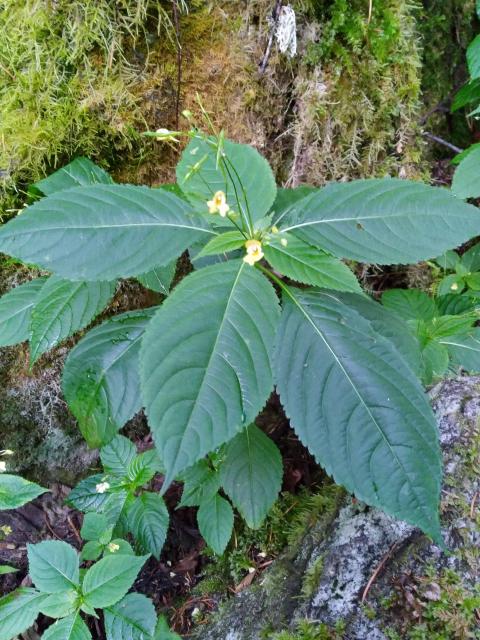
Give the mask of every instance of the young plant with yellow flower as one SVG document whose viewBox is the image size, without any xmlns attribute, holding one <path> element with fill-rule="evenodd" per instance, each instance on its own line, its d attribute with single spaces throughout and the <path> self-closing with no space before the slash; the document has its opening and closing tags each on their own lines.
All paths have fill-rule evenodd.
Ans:
<svg viewBox="0 0 480 640">
<path fill-rule="evenodd" d="M 199 529 L 215 552 L 222 553 L 231 538 L 235 507 L 251 527 L 259 527 L 277 497 L 282 483 L 282 458 L 275 444 L 254 422 L 275 390 L 298 437 L 332 477 L 363 501 L 417 526 L 436 541 L 441 542 L 438 508 L 441 476 L 441 460 L 435 419 L 419 379 L 424 365 L 420 346 L 406 322 L 367 296 L 349 265 L 353 263 L 405 264 L 427 259 L 480 234 L 478 210 L 447 191 L 416 182 L 386 178 L 290 189 L 278 187 L 268 163 L 254 148 L 192 130 L 177 167 L 177 184 L 156 188 L 117 184 L 102 169 L 81 158 L 35 185 L 44 196 L 0 229 L 0 251 L 51 274 L 19 286 L 0 299 L 0 347 L 29 339 L 33 362 L 60 341 L 83 329 L 106 307 L 119 280 L 131 277 L 162 295 L 157 306 L 114 315 L 86 333 L 68 355 L 63 375 L 63 393 L 89 446 L 101 448 L 106 474 L 83 481 L 81 491 L 72 491 L 71 505 L 105 514 L 111 527 L 120 519 L 146 552 L 160 553 L 168 528 L 168 514 L 160 492 L 135 493 L 155 472 L 164 474 L 162 495 L 175 478 L 185 482 L 181 506 L 197 506 Z M 143 462 L 118 431 L 144 407 L 156 447 L 156 464 Z M 177 260 L 188 250 L 193 271 L 172 287 Z M 114 479 L 119 465 L 126 474 L 123 480 Z"/>
</svg>

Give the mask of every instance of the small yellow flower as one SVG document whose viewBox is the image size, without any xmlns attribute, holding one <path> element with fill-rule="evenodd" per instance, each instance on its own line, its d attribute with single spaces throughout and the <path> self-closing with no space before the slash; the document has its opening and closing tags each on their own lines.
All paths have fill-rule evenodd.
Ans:
<svg viewBox="0 0 480 640">
<path fill-rule="evenodd" d="M 282 238 L 280 241 L 281 245 L 284 247 L 286 247 L 288 244 L 288 242 L 286 238 Z"/>
<path fill-rule="evenodd" d="M 96 493 L 102 494 L 106 492 L 109 488 L 110 490 L 110 484 L 107 482 L 103 482 L 96 485 Z"/>
<path fill-rule="evenodd" d="M 113 542 L 112 542 L 108 544 L 108 550 L 112 553 L 113 553 L 117 552 L 120 548 L 121 547 L 117 544 Z"/>
<path fill-rule="evenodd" d="M 6 470 L 6 463 L 4 461 L 0 461 L 0 473 L 4 473 Z"/>
<path fill-rule="evenodd" d="M 262 250 L 262 243 L 258 240 L 252 239 L 246 241 L 245 245 L 246 249 L 246 254 L 243 259 L 246 263 L 252 266 L 263 258 L 264 254 Z"/>
<path fill-rule="evenodd" d="M 7 525 L 4 525 L 0 527 L 0 531 L 5 535 L 3 536 L 8 536 L 12 533 L 12 529 L 11 527 Z"/>
<path fill-rule="evenodd" d="M 276 234 L 280 232 L 279 231 L 278 227 L 274 225 L 273 227 L 272 225 L 272 230 L 271 228 L 272 233 Z"/>
<path fill-rule="evenodd" d="M 458 290 L 459 286 L 458 287 L 458 283 L 453 283 L 450 288 L 454 291 Z"/>
<path fill-rule="evenodd" d="M 213 214 L 219 213 L 221 217 L 225 217 L 230 209 L 230 208 L 226 201 L 226 197 L 224 191 L 217 191 L 214 195 L 212 200 L 208 200 L 207 204 L 210 213 Z"/>
</svg>

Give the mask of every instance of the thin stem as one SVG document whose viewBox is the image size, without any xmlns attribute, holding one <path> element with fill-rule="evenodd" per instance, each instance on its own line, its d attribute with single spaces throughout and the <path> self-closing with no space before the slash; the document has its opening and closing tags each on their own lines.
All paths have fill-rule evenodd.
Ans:
<svg viewBox="0 0 480 640">
<path fill-rule="evenodd" d="M 236 176 L 241 187 L 245 202 L 249 219 L 249 224 L 251 232 L 253 233 L 253 221 L 250 210 L 248 200 L 244 186 L 239 175 L 230 159 L 227 156 L 225 162 L 229 163 Z"/>
<path fill-rule="evenodd" d="M 295 298 L 286 284 L 279 278 L 274 274 L 263 266 L 257 263 L 255 266 L 259 269 L 268 277 L 274 282 L 295 302 Z"/>
</svg>

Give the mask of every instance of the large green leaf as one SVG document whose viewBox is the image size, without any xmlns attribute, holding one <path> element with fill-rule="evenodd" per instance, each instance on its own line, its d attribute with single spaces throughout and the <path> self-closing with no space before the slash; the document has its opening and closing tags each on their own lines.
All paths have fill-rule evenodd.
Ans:
<svg viewBox="0 0 480 640">
<path fill-rule="evenodd" d="M 47 281 L 40 291 L 31 314 L 30 327 L 30 359 L 33 364 L 41 355 L 77 331 L 88 325 L 104 308 L 115 292 L 115 282 L 74 282 L 53 276 Z"/>
<path fill-rule="evenodd" d="M 141 354 L 141 374 L 143 398 L 156 445 L 167 470 L 165 486 L 179 473 L 231 438 L 242 428 L 252 422 L 265 403 L 273 387 L 270 359 L 279 313 L 278 301 L 273 289 L 264 276 L 241 260 L 204 268 L 186 277 L 157 312 L 145 333 Z"/>
<path fill-rule="evenodd" d="M 480 171 L 479 167 L 480 161 L 480 148 L 476 148 L 463 159 L 458 166 L 455 171 L 452 182 L 452 192 L 460 198 L 476 198 L 480 196 Z"/>
<path fill-rule="evenodd" d="M 99 541 L 103 544 L 110 542 L 113 528 L 109 523 L 105 515 L 98 512 L 87 512 L 84 517 L 80 533 L 83 540 L 88 541 Z"/>
<path fill-rule="evenodd" d="M 420 527 L 437 541 L 441 540 L 438 513 L 441 472 L 441 460 L 436 423 L 426 397 L 416 378 L 392 344 L 376 332 L 368 321 L 328 292 L 288 289 L 281 325 L 277 339 L 276 379 L 282 402 L 296 432 L 318 461 L 334 479 L 367 503 Z"/>
<path fill-rule="evenodd" d="M 175 275 L 177 260 L 174 260 L 165 266 L 157 267 L 144 274 L 137 276 L 137 279 L 142 285 L 151 290 L 159 293 L 163 295 L 169 295 L 171 285 Z"/>
<path fill-rule="evenodd" d="M 75 589 L 79 583 L 79 556 L 75 549 L 64 541 L 49 540 L 34 544 L 27 544 L 27 551 L 29 566 L 29 575 L 37 588 L 46 593 L 57 593 L 66 590 Z"/>
<path fill-rule="evenodd" d="M 86 572 L 82 587 L 85 601 L 90 606 L 94 608 L 103 608 L 113 605 L 123 598 L 134 582 L 140 570 L 148 558 L 148 556 L 139 557 L 121 554 L 122 555 L 110 555 L 105 557 L 94 565 Z"/>
<path fill-rule="evenodd" d="M 277 446 L 256 425 L 251 425 L 239 434 L 226 445 L 225 458 L 222 464 L 220 473 L 223 488 L 250 527 L 257 528 L 261 525 L 266 515 L 277 498 L 281 488 L 283 472 L 282 458 Z"/>
<path fill-rule="evenodd" d="M 86 478 L 78 483 L 73 490 L 69 494 L 66 500 L 68 505 L 83 512 L 92 511 L 102 511 L 104 505 L 109 497 L 109 493 L 99 493 L 96 489 L 97 485 L 110 479 L 105 474 L 96 474 Z"/>
<path fill-rule="evenodd" d="M 170 630 L 167 622 L 164 616 L 160 615 L 158 619 L 157 625 L 155 631 L 154 640 L 181 640 L 180 636 Z"/>
<path fill-rule="evenodd" d="M 469 335 L 453 335 L 445 338 L 441 338 L 440 342 L 447 347 L 453 364 L 460 366 L 470 373 L 480 373 L 480 328 L 476 326 Z"/>
<path fill-rule="evenodd" d="M 40 610 L 42 614 L 52 618 L 62 618 L 71 615 L 78 609 L 79 603 L 79 595 L 77 591 L 72 589 L 51 594 L 41 603 Z"/>
<path fill-rule="evenodd" d="M 157 619 L 154 607 L 150 599 L 141 594 L 135 593 L 131 593 L 126 596 L 119 602 L 104 611 L 105 628 L 107 640 L 147 640 L 153 636 L 155 629 Z"/>
<path fill-rule="evenodd" d="M 301 208 L 302 204 L 300 201 L 317 189 L 311 186 L 303 185 L 295 188 L 278 188 L 276 197 L 271 209 L 272 213 L 272 225 L 278 225 L 285 216 L 292 213 L 294 209 Z"/>
<path fill-rule="evenodd" d="M 26 588 L 21 588 L 1 598 L 0 599 L 0 640 L 10 640 L 28 629 L 35 621 L 39 613 L 41 604 L 48 597 L 34 589 Z"/>
<path fill-rule="evenodd" d="M 282 222 L 282 231 L 290 231 L 307 242 L 324 249 L 339 257 L 382 264 L 409 263 L 432 257 L 480 233 L 480 216 L 478 209 L 461 201 L 446 190 L 411 181 L 387 178 L 382 179 L 359 180 L 348 183 L 331 184 L 300 201 L 302 206 L 286 216 Z"/>
<path fill-rule="evenodd" d="M 420 289 L 389 289 L 382 296 L 381 301 L 384 306 L 395 313 L 404 320 L 421 320 L 430 321 L 438 314 L 434 300 Z"/>
<path fill-rule="evenodd" d="M 461 88 L 454 97 L 452 102 L 451 111 L 454 112 L 466 106 L 479 101 L 480 99 L 480 78 L 478 78 L 469 82 L 462 87 Z"/>
<path fill-rule="evenodd" d="M 0 347 L 10 346 L 28 340 L 29 336 L 29 327 L 32 310 L 38 298 L 39 293 L 46 281 L 46 277 L 37 279 L 20 285 L 9 292 L 0 298 Z"/>
<path fill-rule="evenodd" d="M 480 35 L 477 35 L 474 39 L 469 45 L 467 49 L 467 60 L 468 68 L 471 80 L 474 80 L 480 77 Z"/>
<path fill-rule="evenodd" d="M 64 366 L 62 387 L 69 407 L 77 419 L 82 433 L 90 446 L 95 447 L 108 443 L 121 427 L 142 408 L 139 386 L 138 361 L 141 338 L 155 310 L 140 310 L 115 316 L 89 332 L 70 353 Z"/>
<path fill-rule="evenodd" d="M 192 506 L 197 506 L 213 497 L 220 489 L 220 473 L 215 469 L 205 460 L 201 460 L 185 471 L 182 475 L 182 479 L 184 483 L 183 491 L 181 501 L 177 508 Z"/>
<path fill-rule="evenodd" d="M 265 257 L 274 269 L 294 280 L 299 282 L 342 291 L 361 292 L 361 288 L 354 274 L 346 265 L 336 258 L 290 234 L 277 234 L 272 237 L 271 243 L 264 247 Z"/>
<path fill-rule="evenodd" d="M 137 454 L 136 448 L 132 441 L 122 435 L 118 435 L 113 438 L 109 444 L 101 448 L 100 457 L 104 468 L 106 472 L 118 476 L 123 477 L 127 475 L 130 463 L 133 461 Z"/>
<path fill-rule="evenodd" d="M 0 251 L 45 268 L 71 280 L 114 280 L 115 278 L 143 274 L 155 267 L 167 264 L 177 257 L 191 244 L 207 233 L 211 233 L 201 215 L 193 214 L 190 206 L 183 200 L 164 190 L 128 185 L 97 185 L 78 187 L 56 193 L 33 204 L 28 210 L 0 228 Z"/>
<path fill-rule="evenodd" d="M 204 211 L 208 212 L 206 203 L 218 191 L 223 191 L 232 210 L 247 215 L 247 201 L 253 221 L 259 220 L 266 214 L 275 200 L 276 188 L 274 177 L 268 162 L 251 146 L 236 143 L 226 140 L 223 147 L 224 157 L 229 168 L 225 169 L 221 160 L 217 166 L 217 151 L 212 145 L 212 137 L 207 140 L 194 139 L 187 145 L 177 166 L 177 179 L 180 187 L 195 203 L 203 201 Z M 192 170 L 197 163 L 201 163 L 198 171 Z"/>
<path fill-rule="evenodd" d="M 33 186 L 47 196 L 57 192 L 79 186 L 84 186 L 98 183 L 103 184 L 112 184 L 113 180 L 104 170 L 85 157 L 79 157 L 74 160 L 48 177 L 38 182 Z"/>
<path fill-rule="evenodd" d="M 222 555 L 231 537 L 233 529 L 234 516 L 232 508 L 229 502 L 217 494 L 205 502 L 201 504 L 197 514 L 197 518 L 200 532 L 207 543 L 217 555 Z"/>
<path fill-rule="evenodd" d="M 18 508 L 42 494 L 48 491 L 48 490 L 19 476 L 2 473 L 0 475 L 0 511 Z"/>
<path fill-rule="evenodd" d="M 128 510 L 127 517 L 129 528 L 142 551 L 150 553 L 159 559 L 166 537 L 168 531 L 169 521 L 169 513 L 162 498 L 159 494 L 148 492 L 144 492 L 136 498 Z"/>
<path fill-rule="evenodd" d="M 66 618 L 59 620 L 45 631 L 42 636 L 42 640 L 92 640 L 91 634 L 87 626 L 78 613 L 74 613 Z"/>
</svg>

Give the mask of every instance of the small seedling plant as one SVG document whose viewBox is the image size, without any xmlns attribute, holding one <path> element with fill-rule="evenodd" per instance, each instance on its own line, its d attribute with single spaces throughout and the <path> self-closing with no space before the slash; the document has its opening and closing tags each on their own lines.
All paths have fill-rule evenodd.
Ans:
<svg viewBox="0 0 480 640">
<path fill-rule="evenodd" d="M 110 541 L 102 550 L 103 557 L 87 568 L 81 568 L 82 559 L 73 547 L 63 541 L 45 541 L 34 545 L 27 545 L 29 572 L 34 587 L 22 587 L 0 599 L 0 640 L 11 640 L 31 627 L 40 614 L 56 620 L 42 635 L 42 640 L 92 640 L 92 635 L 82 615 L 99 617 L 97 611 L 102 613 L 105 635 L 107 640 L 117 640 L 124 638 L 150 640 L 173 640 L 179 636 L 170 632 L 164 618 L 157 619 L 154 606 L 150 599 L 140 593 L 128 593 L 148 556 L 135 556 L 131 548 L 123 540 L 121 545 Z M 82 537 L 107 541 L 110 529 L 102 517 L 91 514 L 85 519 L 82 529 Z M 86 554 L 82 552 L 84 561 Z"/>
<path fill-rule="evenodd" d="M 210 546 L 221 554 L 232 533 L 234 505 L 250 525 L 259 527 L 281 488 L 282 466 L 278 447 L 254 423 L 275 387 L 296 435 L 332 477 L 363 501 L 416 525 L 440 544 L 441 538 L 438 510 L 441 476 L 441 460 L 436 422 L 420 381 L 421 356 L 418 342 L 399 317 L 366 295 L 345 260 L 383 264 L 410 263 L 434 257 L 480 233 L 479 211 L 448 191 L 408 180 L 374 179 L 328 185 L 324 188 L 278 189 L 268 163 L 254 148 L 226 140 L 223 133 L 206 135 L 193 128 L 176 170 L 177 183 L 156 188 L 117 184 L 100 168 L 81 158 L 34 186 L 44 196 L 0 229 L 0 251 L 44 271 L 45 275 L 15 288 L 0 300 L 0 346 L 29 340 L 32 364 L 49 349 L 90 323 L 111 299 L 119 279 L 132 277 L 165 294 L 170 290 L 176 261 L 188 249 L 194 269 L 155 307 L 115 315 L 86 333 L 67 357 L 63 375 L 63 392 L 87 442 L 93 447 L 125 446 L 116 469 L 104 460 L 107 477 L 91 480 L 89 492 L 109 504 L 126 494 L 119 517 L 145 550 L 158 556 L 169 524 L 161 495 L 135 484 L 128 471 L 134 451 L 117 434 L 143 406 L 146 412 L 164 477 L 163 494 L 175 478 L 185 481 L 184 505 L 197 505 L 199 525 Z M 158 132 L 168 141 L 182 133 Z M 70 502 L 78 505 L 78 487 Z"/>
</svg>

